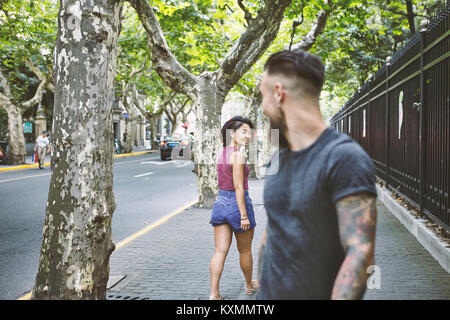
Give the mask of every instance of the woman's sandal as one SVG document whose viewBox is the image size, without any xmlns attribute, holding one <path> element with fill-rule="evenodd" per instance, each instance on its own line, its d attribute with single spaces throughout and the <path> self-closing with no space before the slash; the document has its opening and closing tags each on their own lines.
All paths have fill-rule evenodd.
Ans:
<svg viewBox="0 0 450 320">
<path fill-rule="evenodd" d="M 209 296 L 209 300 L 226 300 L 221 296 L 219 295 L 217 298 L 212 296 Z"/>
<path fill-rule="evenodd" d="M 252 280 L 252 286 L 251 288 L 247 288 L 246 286 L 245 294 L 248 295 L 252 295 L 256 293 L 259 286 L 258 287 L 258 282 L 256 280 Z"/>
</svg>

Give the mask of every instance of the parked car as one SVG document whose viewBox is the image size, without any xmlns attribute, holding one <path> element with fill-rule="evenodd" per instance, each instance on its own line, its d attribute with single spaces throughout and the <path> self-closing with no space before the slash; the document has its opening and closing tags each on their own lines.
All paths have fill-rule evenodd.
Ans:
<svg viewBox="0 0 450 320">
<path fill-rule="evenodd" d="M 178 136 L 170 136 L 165 138 L 160 141 L 159 145 L 161 160 L 165 160 L 172 157 L 172 152 L 174 148 L 176 153 L 178 149 L 178 156 L 183 157 L 185 150 L 192 150 L 192 139 L 187 136 Z M 192 158 L 192 151 L 191 156 Z"/>
<path fill-rule="evenodd" d="M 181 140 L 179 136 L 170 136 L 162 139 L 159 144 L 161 160 L 165 160 L 169 158 L 171 158 L 173 148 L 178 148 L 181 143 Z M 182 156 L 182 150 L 180 150 L 181 154 L 178 155 Z"/>
</svg>

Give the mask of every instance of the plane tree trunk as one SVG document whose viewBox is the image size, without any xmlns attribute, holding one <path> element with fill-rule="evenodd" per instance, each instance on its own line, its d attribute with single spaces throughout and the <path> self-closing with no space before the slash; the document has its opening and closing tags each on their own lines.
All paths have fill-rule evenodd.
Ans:
<svg viewBox="0 0 450 320">
<path fill-rule="evenodd" d="M 50 183 L 38 270 L 31 299 L 106 299 L 106 287 L 109 275 L 109 258 L 115 247 L 111 235 L 111 219 L 116 206 L 113 190 L 113 137 L 112 110 L 114 98 L 113 83 L 115 73 L 122 1 L 107 0 L 89 1 L 79 1 L 61 0 L 58 17 L 58 32 L 55 51 L 55 97 L 54 122 L 52 135 L 54 168 Z"/>
</svg>

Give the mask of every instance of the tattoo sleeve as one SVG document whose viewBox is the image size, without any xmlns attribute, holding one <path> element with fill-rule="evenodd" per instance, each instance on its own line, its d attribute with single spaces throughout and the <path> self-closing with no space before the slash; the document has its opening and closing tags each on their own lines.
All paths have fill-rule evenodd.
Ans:
<svg viewBox="0 0 450 320">
<path fill-rule="evenodd" d="M 257 275 L 258 283 L 261 279 L 262 264 L 264 257 L 264 253 L 266 244 L 267 236 L 267 229 L 265 229 L 261 240 L 259 245 L 258 264 L 258 270 Z"/>
<path fill-rule="evenodd" d="M 345 258 L 342 264 L 335 281 L 332 293 L 332 299 L 361 299 L 365 293 L 367 280 L 368 276 L 367 271 L 367 267 L 374 264 L 374 249 L 376 221 L 376 198 L 370 194 L 358 194 L 341 199 L 336 204 L 341 242 L 345 253 Z"/>
</svg>

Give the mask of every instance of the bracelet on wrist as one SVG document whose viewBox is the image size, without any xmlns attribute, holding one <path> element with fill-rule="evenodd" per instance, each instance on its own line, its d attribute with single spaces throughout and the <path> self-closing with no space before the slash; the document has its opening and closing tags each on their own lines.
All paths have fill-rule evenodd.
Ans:
<svg viewBox="0 0 450 320">
<path fill-rule="evenodd" d="M 247 217 L 245 218 L 241 218 L 241 221 L 246 220 L 249 218 Z"/>
</svg>

